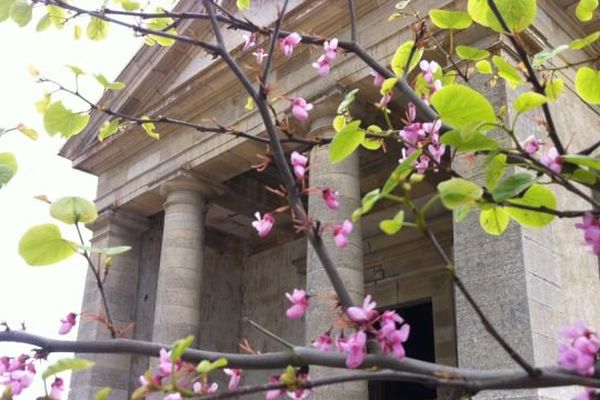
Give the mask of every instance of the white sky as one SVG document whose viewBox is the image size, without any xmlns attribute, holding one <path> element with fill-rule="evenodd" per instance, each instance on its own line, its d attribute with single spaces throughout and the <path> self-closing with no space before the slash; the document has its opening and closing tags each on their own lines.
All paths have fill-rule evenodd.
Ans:
<svg viewBox="0 0 600 400">
<path fill-rule="evenodd" d="M 34 104 L 45 91 L 27 72 L 28 64 L 37 67 L 43 75 L 69 85 L 73 82 L 72 74 L 64 65 L 75 65 L 90 73 L 102 73 L 110 79 L 114 79 L 139 47 L 140 41 L 127 32 L 111 28 L 109 39 L 103 42 L 91 42 L 86 39 L 74 41 L 72 26 L 60 31 L 51 28 L 39 34 L 34 30 L 38 17 L 33 20 L 27 28 L 20 28 L 10 20 L 0 24 L 0 52 L 2 59 L 0 66 L 0 127 L 7 128 L 23 123 L 38 130 L 40 138 L 36 143 L 16 132 L 0 137 L 0 152 L 10 151 L 16 154 L 20 170 L 10 183 L 0 190 L 0 320 L 9 322 L 12 327 L 18 328 L 23 320 L 29 332 L 57 338 L 61 317 L 72 311 L 79 312 L 86 266 L 81 257 L 74 257 L 56 265 L 35 268 L 27 266 L 17 253 L 18 240 L 26 230 L 35 225 L 55 221 L 49 216 L 47 204 L 34 199 L 35 195 L 45 194 L 51 199 L 75 195 L 94 200 L 97 178 L 70 168 L 70 162 L 55 155 L 64 141 L 58 138 L 50 138 L 44 133 L 41 116 L 35 112 Z M 88 98 L 97 99 L 102 92 L 93 77 L 81 77 L 80 87 Z M 0 355 L 15 356 L 32 347 L 0 343 Z M 23 393 L 18 399 L 34 399 L 43 393 L 39 386 Z M 75 239 L 77 234 L 71 228 L 56 221 L 65 237 Z M 67 336 L 62 338 L 76 339 L 76 328 Z M 78 103 L 66 100 L 67 105 L 75 109 Z M 55 359 L 66 355 L 57 355 Z"/>
</svg>

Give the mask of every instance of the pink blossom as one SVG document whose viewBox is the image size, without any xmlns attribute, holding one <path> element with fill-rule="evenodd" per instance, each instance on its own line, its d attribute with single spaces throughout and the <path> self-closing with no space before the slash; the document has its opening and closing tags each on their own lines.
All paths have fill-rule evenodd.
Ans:
<svg viewBox="0 0 600 400">
<path fill-rule="evenodd" d="M 263 60 L 268 56 L 268 53 L 265 52 L 263 48 L 258 48 L 256 52 L 253 52 L 253 55 L 256 57 L 258 64 L 262 64 Z"/>
<path fill-rule="evenodd" d="M 523 149 L 530 155 L 532 155 L 536 153 L 539 149 L 541 143 L 540 142 L 535 136 L 529 136 L 531 137 L 527 138 L 523 145 Z"/>
<path fill-rule="evenodd" d="M 167 352 L 164 348 L 159 351 L 159 361 L 158 372 L 161 377 L 166 377 L 171 375 L 173 371 L 176 371 L 176 366 L 172 363 L 170 352 Z"/>
<path fill-rule="evenodd" d="M 290 156 L 290 160 L 293 167 L 296 178 L 300 180 L 304 179 L 306 169 L 308 162 L 308 158 L 296 151 L 293 151 Z"/>
<path fill-rule="evenodd" d="M 375 71 L 371 71 L 371 76 L 373 76 L 373 85 L 378 88 L 382 86 L 382 85 L 385 80 L 384 76 Z"/>
<path fill-rule="evenodd" d="M 59 334 L 61 335 L 65 335 L 69 333 L 76 324 L 76 320 L 77 316 L 76 314 L 71 312 L 63 319 L 61 319 L 61 324 L 59 330 Z"/>
<path fill-rule="evenodd" d="M 313 109 L 313 104 L 309 103 L 302 97 L 297 97 L 291 101 L 292 114 L 296 119 L 300 121 L 307 121 L 309 116 L 308 112 Z"/>
<path fill-rule="evenodd" d="M 332 60 L 337 56 L 338 48 L 338 38 L 334 38 L 330 41 L 325 41 L 323 46 L 324 48 L 324 56 L 329 59 Z"/>
<path fill-rule="evenodd" d="M 434 81 L 434 75 L 433 75 L 437 70 L 439 68 L 439 64 L 438 64 L 434 61 L 429 62 L 425 60 L 422 60 L 419 65 L 425 79 L 425 80 L 428 84 L 432 84 Z"/>
<path fill-rule="evenodd" d="M 386 336 L 393 331 L 396 330 L 396 324 L 401 324 L 405 321 L 393 310 L 387 310 L 381 315 L 380 322 L 380 328 L 378 334 Z"/>
<path fill-rule="evenodd" d="M 583 218 L 583 222 L 575 225 L 577 229 L 582 229 L 584 232 L 584 239 L 587 244 L 592 246 L 592 249 L 595 255 L 600 255 L 600 224 L 597 218 L 590 213 L 585 213 Z"/>
<path fill-rule="evenodd" d="M 8 380 L 2 383 L 11 387 L 12 393 L 14 395 L 18 395 L 25 389 L 29 387 L 33 383 L 35 376 L 35 369 L 32 364 L 28 364 L 26 369 L 15 370 L 11 372 Z"/>
<path fill-rule="evenodd" d="M 316 70 L 317 68 L 317 74 L 322 77 L 328 75 L 330 71 L 332 64 L 332 60 L 329 58 L 324 54 L 319 57 L 319 58 L 316 62 L 312 63 L 312 65 Z"/>
<path fill-rule="evenodd" d="M 239 385 L 241 379 L 242 369 L 235 368 L 231 369 L 227 368 L 222 369 L 226 375 L 230 376 L 230 380 L 228 386 L 229 390 L 235 390 Z"/>
<path fill-rule="evenodd" d="M 49 395 L 50 399 L 53 400 L 61 400 L 62 398 L 63 393 L 65 389 L 63 379 L 57 377 L 51 385 L 51 389 Z"/>
<path fill-rule="evenodd" d="M 256 45 L 256 40 L 257 38 L 255 33 L 248 34 L 250 35 L 244 34 L 242 35 L 244 39 L 244 44 L 243 51 L 245 51 Z"/>
<path fill-rule="evenodd" d="M 419 158 L 414 164 L 413 166 L 418 173 L 421 174 L 425 173 L 429 166 L 430 159 L 427 155 L 423 155 L 419 157 Z"/>
<path fill-rule="evenodd" d="M 390 93 L 389 94 L 383 95 L 381 99 L 380 98 L 379 106 L 382 108 L 386 108 L 390 101 L 391 101 L 393 93 Z"/>
<path fill-rule="evenodd" d="M 333 231 L 334 239 L 335 243 L 337 247 L 343 248 L 347 247 L 348 243 L 348 238 L 352 231 L 354 225 L 350 221 L 346 219 L 342 224 L 335 227 Z"/>
<path fill-rule="evenodd" d="M 329 188 L 324 188 L 322 191 L 322 196 L 328 208 L 332 210 L 336 210 L 339 208 L 339 204 L 338 200 L 339 192 L 333 190 Z"/>
<path fill-rule="evenodd" d="M 332 339 L 329 331 L 328 331 L 324 333 L 323 333 L 313 341 L 312 345 L 318 349 L 322 351 L 328 351 L 331 349 L 332 343 Z"/>
<path fill-rule="evenodd" d="M 366 335 L 363 331 L 359 331 L 349 336 L 346 342 L 341 344 L 343 352 L 347 354 L 346 361 L 346 366 L 349 368 L 355 368 L 359 367 L 362 363 L 366 354 Z"/>
<path fill-rule="evenodd" d="M 281 396 L 285 395 L 285 390 L 283 389 L 274 389 L 267 391 L 265 396 L 266 400 L 275 400 L 279 398 Z M 276 384 L 280 383 L 280 381 L 278 376 L 271 376 L 269 379 L 269 383 L 272 384 Z"/>
<path fill-rule="evenodd" d="M 364 323 L 369 321 L 377 317 L 378 313 L 375 309 L 377 304 L 373 301 L 371 301 L 371 295 L 367 295 L 364 299 L 362 307 L 358 307 L 354 306 L 348 308 L 346 311 L 347 316 L 353 321 L 359 323 Z"/>
<path fill-rule="evenodd" d="M 547 154 L 541 155 L 540 162 L 555 173 L 560 174 L 562 170 L 562 166 L 563 162 L 561 157 L 558 153 L 557 149 L 554 147 L 552 147 Z"/>
<path fill-rule="evenodd" d="M 595 363 L 598 352 L 600 349 L 600 341 L 597 335 L 588 330 L 581 321 L 578 321 L 575 326 L 567 327 L 562 330 L 563 341 L 559 346 L 559 353 L 558 364 L 565 368 L 576 371 L 579 375 L 592 376 L 595 372 Z"/>
<path fill-rule="evenodd" d="M 218 389 L 218 384 L 216 383 L 210 383 L 203 384 L 200 382 L 195 382 L 192 386 L 194 393 L 199 394 L 206 394 L 215 393 Z"/>
<path fill-rule="evenodd" d="M 252 226 L 256 229 L 260 238 L 266 237 L 271 231 L 275 222 L 274 216 L 270 213 L 266 213 L 261 217 L 260 212 L 255 212 L 256 221 L 252 221 Z"/>
<path fill-rule="evenodd" d="M 285 294 L 288 299 L 293 305 L 286 311 L 286 316 L 290 319 L 294 320 L 299 319 L 304 315 L 309 306 L 309 297 L 304 290 L 294 289 L 292 294 L 287 293 Z"/>
<path fill-rule="evenodd" d="M 300 43 L 302 39 L 300 35 L 298 33 L 294 32 L 293 32 L 285 38 L 280 41 L 280 46 L 283 52 L 286 57 L 291 57 L 293 54 L 294 48 Z"/>
<path fill-rule="evenodd" d="M 392 331 L 385 336 L 378 337 L 380 345 L 383 351 L 387 353 L 392 352 L 400 359 L 405 357 L 405 350 L 402 344 L 407 341 L 410 333 L 410 326 L 407 324 L 403 324 L 400 328 Z"/>
<path fill-rule="evenodd" d="M 180 393 L 172 393 L 165 396 L 163 400 L 181 400 L 183 399 Z"/>
</svg>

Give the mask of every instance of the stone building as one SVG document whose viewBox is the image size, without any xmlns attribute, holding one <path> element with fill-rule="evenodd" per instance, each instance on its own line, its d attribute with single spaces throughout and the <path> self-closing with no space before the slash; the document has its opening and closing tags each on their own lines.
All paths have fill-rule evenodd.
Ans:
<svg viewBox="0 0 600 400">
<path fill-rule="evenodd" d="M 245 337 L 260 352 L 282 349 L 242 320 L 246 316 L 294 343 L 307 343 L 328 327 L 329 304 L 321 298 L 303 321 L 286 322 L 283 317 L 287 304 L 284 293 L 303 286 L 311 293 L 329 293 L 329 284 L 313 252 L 302 237 L 295 234 L 289 217 L 279 216 L 275 231 L 266 239 L 260 241 L 250 225 L 255 211 L 268 212 L 283 202 L 264 188 L 279 185 L 276 171 L 257 172 L 250 167 L 266 147 L 256 141 L 165 125 L 157 127 L 162 137 L 157 142 L 135 129 L 100 142 L 95 137 L 106 116 L 95 112 L 88 128 L 65 145 L 60 154 L 73 161 L 74 167 L 98 176 L 97 204 L 101 217 L 92 225 L 94 246 L 131 245 L 133 250 L 114 259 L 106 289 L 113 316 L 120 325 L 135 321 L 131 337 L 168 343 L 193 333 L 200 348 L 222 351 L 238 351 L 238 342 Z M 559 221 L 545 229 L 533 231 L 513 225 L 499 238 L 483 234 L 476 214 L 454 224 L 451 213 L 439 207 L 431 212 L 430 223 L 445 249 L 452 254 L 459 274 L 500 332 L 525 358 L 541 366 L 555 363 L 558 327 L 579 316 L 600 327 L 598 261 L 583 248 L 571 221 Z M 397 308 L 414 328 L 407 355 L 450 365 L 481 368 L 516 367 L 484 330 L 464 298 L 455 292 L 443 264 L 425 239 L 412 229 L 391 237 L 380 232 L 377 221 L 398 211 L 390 205 L 376 209 L 357 225 L 346 250 L 330 249 L 355 300 L 370 292 L 381 308 Z M 211 58 L 195 48 L 177 44 L 172 47 L 142 47 L 117 79 L 128 84 L 124 91 L 106 93 L 100 102 L 130 115 L 162 115 L 200 122 L 214 117 L 221 123 L 255 135 L 265 135 L 259 114 L 245 110 L 246 94 L 221 60 Z M 372 85 L 371 70 L 353 55 L 339 56 L 330 75 L 320 79 L 311 65 L 320 52 L 298 47 L 292 58 L 276 57 L 272 79 L 280 96 L 303 96 L 316 105 L 308 123 L 292 127 L 303 135 L 332 135 L 331 121 L 341 97 L 351 88 L 360 88 L 359 101 L 352 110 L 365 124 L 380 122 L 380 115 L 372 105 L 380 95 Z M 380 187 L 396 163 L 398 149 L 391 147 L 387 155 L 362 151 L 341 164 L 328 165 L 326 146 L 311 150 L 310 185 L 335 187 L 342 194 L 339 212 L 325 211 L 318 195 L 308 199 L 308 213 L 324 221 L 339 221 L 349 216 L 365 193 Z M 387 64 L 398 45 L 414 36 L 406 18 L 387 22 L 396 2 L 389 0 L 357 0 L 358 39 L 374 58 Z M 88 399 L 103 386 L 112 386 L 114 399 L 125 399 L 148 366 L 148 358 L 124 355 L 82 355 L 96 361 L 95 369 L 73 375 L 71 399 Z M 540 0 L 537 22 L 522 37 L 532 51 L 567 43 L 597 29 L 595 22 L 581 26 L 572 15 L 576 0 Z M 349 17 L 344 0 L 292 0 L 284 24 L 287 30 L 349 39 Z M 559 71 L 567 86 L 563 98 L 551 107 L 559 129 L 574 151 L 589 142 L 588 126 L 596 126 L 597 109 L 580 105 L 573 90 L 573 69 Z M 436 397 L 434 391 L 381 382 L 369 386 L 360 384 L 321 390 L 318 399 L 390 399 L 403 389 L 401 398 L 427 400 Z M 479 46 L 509 59 L 514 55 L 502 38 L 488 30 L 473 28 L 456 34 L 455 42 Z M 566 388 L 483 394 L 477 398 L 564 399 L 569 393 Z M 497 107 L 511 104 L 515 94 L 501 81 L 492 88 L 483 78 L 471 83 L 484 91 Z M 242 51 L 242 33 L 225 29 L 225 41 L 244 65 L 254 65 L 252 54 Z M 262 11 L 245 13 L 255 23 L 267 25 L 275 19 L 277 1 L 256 1 Z M 82 312 L 100 314 L 101 306 L 92 276 L 88 276 Z M 412 2 L 423 16 L 429 8 L 465 8 L 465 0 L 421 0 Z M 208 21 L 184 22 L 178 29 L 210 42 L 212 33 Z M 78 339 L 106 339 L 106 329 L 91 321 L 81 322 Z M 419 201 L 425 201 L 436 191 L 434 178 L 418 188 Z M 479 175 L 476 160 L 468 157 L 458 162 L 466 174 Z M 589 54 L 574 51 L 562 54 L 557 64 L 585 59 Z M 406 105 L 398 95 L 391 105 L 397 125 Z M 182 10 L 201 10 L 200 1 L 184 0 L 177 7 Z M 537 128 L 533 121 L 524 118 L 520 131 L 528 135 Z M 270 371 L 252 373 L 248 380 L 266 381 Z M 560 205 L 583 206 L 565 195 L 559 194 Z M 290 103 L 279 100 L 274 108 L 283 115 Z M 437 51 L 426 51 L 425 56 L 445 63 Z M 443 45 L 446 38 L 432 30 L 433 39 Z M 236 2 L 224 0 L 226 8 Z M 595 54 L 596 46 L 586 49 Z"/>
</svg>

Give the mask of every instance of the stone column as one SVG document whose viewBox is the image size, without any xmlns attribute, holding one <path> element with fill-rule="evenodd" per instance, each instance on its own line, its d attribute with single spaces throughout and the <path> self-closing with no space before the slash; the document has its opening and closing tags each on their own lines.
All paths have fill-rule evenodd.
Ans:
<svg viewBox="0 0 600 400">
<path fill-rule="evenodd" d="M 193 177 L 181 174 L 164 184 L 161 190 L 166 199 L 164 206 L 164 224 L 153 330 L 153 341 L 169 345 L 179 339 L 192 335 L 197 336 L 200 323 L 200 310 L 201 288 L 203 276 L 203 256 L 205 193 L 205 186 Z"/>
<path fill-rule="evenodd" d="M 319 220 L 323 225 L 340 224 L 346 219 L 350 219 L 353 211 L 361 205 L 359 163 L 358 153 L 354 154 L 338 164 L 330 164 L 327 145 L 313 148 L 310 154 L 310 188 L 327 187 L 339 191 L 339 208 L 336 212 L 327 208 L 321 196 L 316 194 L 310 196 L 308 210 L 310 218 Z M 323 234 L 323 240 L 340 275 L 355 303 L 362 303 L 364 295 L 364 280 L 362 239 L 360 223 L 355 223 L 347 248 L 337 248 L 334 243 L 331 229 L 327 228 Z M 311 306 L 306 315 L 305 337 L 308 344 L 320 334 L 328 330 L 336 318 L 336 314 L 332 308 L 332 302 L 325 296 L 311 298 Z M 328 277 L 312 247 L 309 245 L 307 251 L 307 276 L 306 289 L 309 294 L 328 294 L 334 292 Z M 325 399 L 364 400 L 368 398 L 367 384 L 362 382 L 318 388 L 315 395 L 317 399 Z M 323 137 L 332 136 L 335 132 L 331 126 L 332 117 L 323 117 L 312 123 L 310 135 Z M 310 372 L 313 378 L 326 376 L 326 370 L 312 367 Z"/>
<path fill-rule="evenodd" d="M 120 327 L 125 327 L 135 319 L 139 256 L 141 235 L 149 226 L 149 222 L 144 218 L 120 210 L 103 212 L 89 228 L 93 231 L 92 247 L 108 247 L 128 244 L 132 249 L 125 253 L 112 257 L 112 262 L 104 288 L 107 298 L 110 313 L 114 323 Z M 93 398 L 97 391 L 108 385 L 112 388 L 111 399 L 127 399 L 129 392 L 129 371 L 131 363 L 131 355 L 104 355 L 78 354 L 75 356 L 95 361 L 95 367 L 72 375 L 69 398 L 73 400 Z M 104 309 L 94 276 L 89 269 L 86 279 L 82 310 L 82 315 L 93 316 L 104 315 Z M 107 327 L 93 320 L 81 318 L 78 333 L 78 340 L 102 340 L 111 339 Z M 91 254 L 94 265 L 103 267 L 105 258 L 97 253 Z M 125 336 L 130 338 L 132 330 L 130 329 Z"/>
</svg>

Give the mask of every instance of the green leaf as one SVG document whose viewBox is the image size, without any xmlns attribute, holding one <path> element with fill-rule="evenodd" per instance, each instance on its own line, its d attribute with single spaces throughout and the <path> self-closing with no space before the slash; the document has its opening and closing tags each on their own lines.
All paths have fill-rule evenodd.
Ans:
<svg viewBox="0 0 600 400">
<path fill-rule="evenodd" d="M 563 173 L 566 177 L 572 180 L 582 183 L 586 184 L 591 185 L 595 184 L 598 179 L 597 175 L 589 171 L 584 169 L 578 168 L 570 174 L 566 173 Z"/>
<path fill-rule="evenodd" d="M 482 210 L 480 214 L 480 224 L 484 231 L 491 235 L 499 236 L 505 231 L 508 226 L 510 220 L 508 211 L 502 207 L 496 207 L 488 209 Z"/>
<path fill-rule="evenodd" d="M 379 225 L 381 230 L 388 235 L 394 235 L 402 229 L 404 221 L 405 216 L 404 211 L 401 210 L 395 215 L 393 219 L 382 220 Z"/>
<path fill-rule="evenodd" d="M 500 202 L 515 196 L 531 186 L 537 179 L 537 177 L 528 173 L 515 173 L 507 178 L 499 184 L 496 187 L 492 192 L 492 195 L 495 201 Z"/>
<path fill-rule="evenodd" d="M 491 65 L 489 61 L 485 60 L 481 60 L 483 61 L 478 61 L 475 65 L 475 66 L 479 73 L 488 75 L 493 73 L 493 70 Z"/>
<path fill-rule="evenodd" d="M 453 11 L 437 9 L 431 9 L 429 12 L 429 16 L 433 24 L 439 28 L 444 29 L 452 29 L 459 30 L 468 28 L 473 22 L 471 18 L 467 12 L 459 11 Z"/>
<path fill-rule="evenodd" d="M 557 55 L 566 50 L 569 49 L 569 45 L 561 45 L 557 47 L 552 49 L 546 49 L 539 52 L 533 57 L 532 64 L 535 68 L 540 67 L 553 58 Z"/>
<path fill-rule="evenodd" d="M 80 197 L 64 197 L 51 203 L 50 209 L 50 215 L 56 219 L 67 224 L 83 223 L 85 224 L 90 223 L 96 220 L 98 216 L 96 206 L 92 202 Z"/>
<path fill-rule="evenodd" d="M 35 107 L 37 112 L 43 114 L 45 113 L 50 104 L 51 100 L 51 96 L 49 93 L 45 93 L 43 97 L 39 101 L 35 102 Z"/>
<path fill-rule="evenodd" d="M 91 368 L 95 363 L 91 361 L 85 359 L 77 358 L 67 358 L 58 360 L 55 364 L 50 365 L 43 373 L 41 378 L 46 379 L 49 377 L 60 373 L 66 371 L 70 371 L 75 372 Z"/>
<path fill-rule="evenodd" d="M 359 220 L 361 216 L 369 212 L 374 206 L 382 197 L 380 189 L 374 189 L 363 196 L 361 203 L 361 207 L 353 212 L 352 216 L 353 222 Z"/>
<path fill-rule="evenodd" d="M 418 149 L 400 163 L 390 175 L 388 178 L 381 191 L 383 195 L 384 194 L 389 194 L 396 188 L 398 184 L 406 180 L 413 171 L 413 165 L 415 161 L 419 158 L 422 153 L 422 149 Z"/>
<path fill-rule="evenodd" d="M 151 122 L 141 123 L 142 128 L 143 128 L 147 135 L 156 140 L 159 140 L 160 136 L 160 134 L 154 130 L 156 129 L 156 128 L 154 123 Z M 144 120 L 148 120 L 151 119 L 147 116 L 142 116 L 141 119 Z"/>
<path fill-rule="evenodd" d="M 63 28 L 67 20 L 66 10 L 64 8 L 52 5 L 49 5 L 46 7 L 50 21 L 56 28 L 61 29 Z"/>
<path fill-rule="evenodd" d="M 561 95 L 564 88 L 564 83 L 562 79 L 556 78 L 548 82 L 547 82 L 544 90 L 546 96 L 549 101 L 554 101 L 558 99 Z"/>
<path fill-rule="evenodd" d="M 171 350 L 171 360 L 174 362 L 179 361 L 184 352 L 190 347 L 195 339 L 193 335 L 190 335 L 185 338 L 179 340 L 175 342 Z"/>
<path fill-rule="evenodd" d="M 76 76 L 85 75 L 85 71 L 78 67 L 73 65 L 67 65 L 67 66 Z"/>
<path fill-rule="evenodd" d="M 111 388 L 109 387 L 104 387 L 96 393 L 95 398 L 95 400 L 107 400 L 109 395 L 111 391 Z"/>
<path fill-rule="evenodd" d="M 509 200 L 510 203 L 530 206 L 533 207 L 545 207 L 551 209 L 556 209 L 556 199 L 554 193 L 546 187 L 539 184 L 533 184 L 527 191 L 522 198 Z M 541 212 L 522 209 L 511 207 L 507 207 L 509 214 L 513 220 L 524 226 L 534 228 L 540 228 L 550 223 L 554 220 L 555 216 Z"/>
<path fill-rule="evenodd" d="M 392 59 L 391 63 L 391 67 L 396 76 L 400 77 L 404 76 L 405 72 L 404 69 L 406 68 L 414 43 L 414 41 L 410 40 L 398 47 Z M 410 72 L 420 61 L 423 54 L 423 49 L 417 48 L 414 52 L 407 72 L 406 73 Z"/>
<path fill-rule="evenodd" d="M 504 154 L 499 154 L 489 159 L 487 163 L 487 170 L 485 180 L 485 186 L 490 190 L 494 190 L 498 182 L 505 172 L 507 156 Z"/>
<path fill-rule="evenodd" d="M 496 5 L 511 32 L 520 32 L 525 30 L 534 22 L 537 12 L 537 7 L 536 0 L 495 0 Z M 497 32 L 504 32 L 503 28 L 491 9 L 488 4 L 488 0 L 468 0 L 468 12 L 472 19 L 479 24 L 490 28 Z"/>
<path fill-rule="evenodd" d="M 17 126 L 17 130 L 29 138 L 35 141 L 39 138 L 39 136 L 38 132 L 34 129 L 27 126 L 23 124 L 18 124 Z"/>
<path fill-rule="evenodd" d="M 0 22 L 2 22 L 8 19 L 10 15 L 10 11 L 15 1 L 16 0 L 0 0 Z"/>
<path fill-rule="evenodd" d="M 39 20 L 36 26 L 36 32 L 42 32 L 48 29 L 52 24 L 50 20 L 50 18 L 48 14 L 46 14 Z"/>
<path fill-rule="evenodd" d="M 597 41 L 600 37 L 600 31 L 595 31 L 597 32 L 592 33 L 581 39 L 576 39 L 571 42 L 569 46 L 571 49 L 578 50 L 586 47 L 592 44 Z"/>
<path fill-rule="evenodd" d="M 579 20 L 584 22 L 589 21 L 593 18 L 594 12 L 598 6 L 598 0 L 580 0 L 576 8 L 576 15 Z"/>
<path fill-rule="evenodd" d="M 199 363 L 196 369 L 198 373 L 202 374 L 206 374 L 212 372 L 213 370 L 225 367 L 228 363 L 226 359 L 225 358 L 221 358 L 211 363 L 210 361 L 204 360 Z"/>
<path fill-rule="evenodd" d="M 72 243 L 62 238 L 59 228 L 53 224 L 43 224 L 31 228 L 24 234 L 19 243 L 19 253 L 26 263 L 32 266 L 43 266 L 53 264 L 63 260 L 74 254 L 76 246 Z"/>
<path fill-rule="evenodd" d="M 523 83 L 523 79 L 520 73 L 513 66 L 508 63 L 502 58 L 498 56 L 494 56 L 493 61 L 498 69 L 498 75 L 502 77 L 510 85 L 513 90 Z"/>
<path fill-rule="evenodd" d="M 438 112 L 442 121 L 460 131 L 469 131 L 470 135 L 466 135 L 462 132 L 464 139 L 469 140 L 469 136 L 474 135 L 477 131 L 484 132 L 492 128 L 483 124 L 494 124 L 497 120 L 491 103 L 481 94 L 474 90 L 466 86 L 457 84 L 444 87 L 438 91 L 431 97 L 430 102 Z M 474 126 L 480 129 L 473 131 Z"/>
<path fill-rule="evenodd" d="M 469 138 L 469 140 L 465 140 L 459 131 L 450 131 L 443 134 L 440 139 L 441 143 L 451 146 L 460 152 L 471 152 L 487 150 L 494 150 L 498 148 L 499 144 L 496 140 L 486 136 L 481 133 L 476 133 Z"/>
<path fill-rule="evenodd" d="M 16 173 L 18 169 L 17 161 L 13 153 L 5 152 L 0 153 L 0 188 L 7 184 L 13 177 Z"/>
<path fill-rule="evenodd" d="M 32 17 L 32 5 L 26 0 L 16 0 L 13 4 L 10 10 L 10 15 L 11 19 L 15 22 L 21 27 L 25 26 L 31 21 Z"/>
<path fill-rule="evenodd" d="M 582 67 L 577 71 L 576 78 L 576 91 L 587 103 L 594 105 L 600 104 L 600 71 L 598 71 L 589 67 Z"/>
<path fill-rule="evenodd" d="M 360 144 L 361 144 L 365 137 L 365 131 L 360 128 L 360 121 L 353 121 L 345 126 L 342 130 L 335 135 L 330 145 L 329 154 L 330 161 L 335 164 L 342 161 L 353 153 Z"/>
<path fill-rule="evenodd" d="M 78 244 L 77 247 L 82 250 L 93 253 L 97 253 L 102 254 L 109 256 L 113 256 L 121 254 L 131 250 L 131 246 L 124 246 L 102 247 L 101 248 L 95 247 L 82 245 Z"/>
<path fill-rule="evenodd" d="M 382 145 L 382 140 L 380 139 L 374 139 L 366 137 L 365 137 L 361 143 L 362 147 L 363 147 L 368 150 L 375 151 L 373 150 L 378 150 Z"/>
<path fill-rule="evenodd" d="M 135 11 L 140 9 L 141 7 L 140 3 L 136 1 L 132 0 L 116 0 L 115 2 L 119 4 L 124 10 L 129 11 Z"/>
<path fill-rule="evenodd" d="M 347 93 L 342 101 L 339 105 L 337 111 L 338 114 L 342 114 L 346 112 L 351 104 L 355 101 L 356 94 L 357 94 L 359 90 L 360 89 L 357 88 L 353 89 Z"/>
<path fill-rule="evenodd" d="M 562 157 L 563 161 L 573 164 L 588 167 L 596 170 L 600 170 L 600 159 L 591 156 L 579 155 L 564 155 Z"/>
<path fill-rule="evenodd" d="M 398 81 L 398 77 L 395 77 L 391 78 L 385 79 L 380 88 L 380 91 L 381 95 L 386 95 L 392 92 L 395 86 Z"/>
<path fill-rule="evenodd" d="M 467 204 L 467 205 L 460 206 L 454 210 L 453 214 L 453 218 L 456 223 L 462 222 L 468 215 L 473 208 L 472 206 Z"/>
<path fill-rule="evenodd" d="M 146 27 L 151 30 L 162 31 L 167 34 L 176 35 L 177 33 L 174 28 L 166 29 L 174 23 L 173 18 L 155 18 L 148 20 Z M 173 45 L 175 43 L 175 39 L 169 38 L 163 36 L 155 35 L 149 35 L 144 42 L 150 46 L 156 43 L 162 46 L 168 47 Z M 165 11 L 159 8 L 155 12 L 163 12 Z"/>
<path fill-rule="evenodd" d="M 490 52 L 486 50 L 464 45 L 460 45 L 456 47 L 456 52 L 462 59 L 472 61 L 477 61 L 486 59 L 490 56 Z"/>
<path fill-rule="evenodd" d="M 254 108 L 254 101 L 252 97 L 248 95 L 246 105 L 243 107 L 248 111 L 252 111 Z"/>
<path fill-rule="evenodd" d="M 243 10 L 251 8 L 252 4 L 252 0 L 237 0 L 236 5 L 237 3 L 237 7 L 241 10 Z"/>
<path fill-rule="evenodd" d="M 54 136 L 56 133 L 60 133 L 63 137 L 68 138 L 77 134 L 83 130 L 88 124 L 90 117 L 88 114 L 81 114 L 75 113 L 64 106 L 61 101 L 57 101 L 49 106 L 44 114 L 44 127 L 50 136 Z"/>
<path fill-rule="evenodd" d="M 100 128 L 98 136 L 98 140 L 101 142 L 107 138 L 113 135 L 119 131 L 121 121 L 120 118 L 116 118 L 109 122 L 110 121 L 105 121 L 101 128 Z"/>
<path fill-rule="evenodd" d="M 483 189 L 474 183 L 460 178 L 453 178 L 439 184 L 437 187 L 442 202 L 447 209 L 454 209 L 463 205 L 474 203 L 482 197 L 483 193 Z"/>
<path fill-rule="evenodd" d="M 96 17 L 92 17 L 87 27 L 87 35 L 90 40 L 98 41 L 103 40 L 108 36 L 109 26 L 108 22 Z"/>
<path fill-rule="evenodd" d="M 333 120 L 332 125 L 333 127 L 336 132 L 340 132 L 346 125 L 346 118 L 342 115 L 337 115 Z"/>
<path fill-rule="evenodd" d="M 95 74 L 94 76 L 99 83 L 103 86 L 108 89 L 115 90 L 122 90 L 126 86 L 124 83 L 120 82 L 111 82 L 102 74 Z"/>
<path fill-rule="evenodd" d="M 527 112 L 533 109 L 541 106 L 547 103 L 547 98 L 540 94 L 531 91 L 522 94 L 517 98 L 513 106 L 518 111 L 522 113 Z"/>
</svg>

